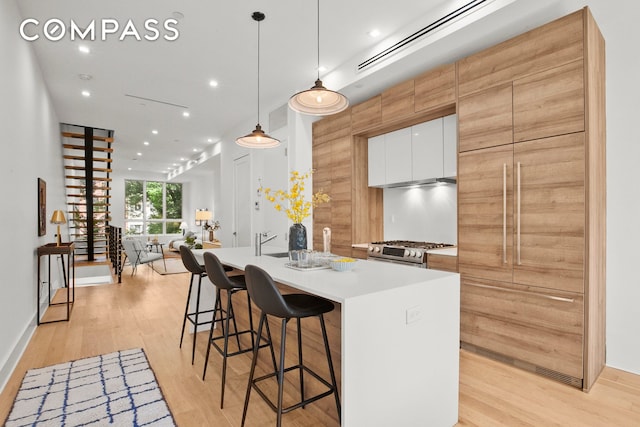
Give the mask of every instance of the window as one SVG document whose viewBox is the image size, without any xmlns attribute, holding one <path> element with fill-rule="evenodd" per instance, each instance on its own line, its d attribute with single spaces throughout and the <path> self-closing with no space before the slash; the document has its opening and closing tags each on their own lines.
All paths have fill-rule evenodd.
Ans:
<svg viewBox="0 0 640 427">
<path fill-rule="evenodd" d="M 148 235 L 177 234 L 181 233 L 179 226 L 182 221 L 182 183 L 167 183 L 155 181 L 125 180 L 125 229 L 127 234 L 136 235 Z"/>
</svg>

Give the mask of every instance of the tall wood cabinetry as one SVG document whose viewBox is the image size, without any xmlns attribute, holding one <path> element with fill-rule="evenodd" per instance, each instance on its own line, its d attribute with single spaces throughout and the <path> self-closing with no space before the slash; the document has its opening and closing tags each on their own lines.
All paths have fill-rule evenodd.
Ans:
<svg viewBox="0 0 640 427">
<path fill-rule="evenodd" d="M 463 346 L 588 390 L 604 367 L 605 271 L 605 154 L 604 41 L 589 11 L 586 7 L 577 12 L 462 60 L 458 64 L 458 109 L 459 131 L 458 186 L 458 260 L 461 277 L 461 340 Z"/>
</svg>

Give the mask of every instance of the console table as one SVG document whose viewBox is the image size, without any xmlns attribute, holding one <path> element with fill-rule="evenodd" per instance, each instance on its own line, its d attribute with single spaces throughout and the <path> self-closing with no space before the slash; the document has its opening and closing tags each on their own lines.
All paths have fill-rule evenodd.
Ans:
<svg viewBox="0 0 640 427">
<path fill-rule="evenodd" d="M 72 241 L 67 243 L 61 243 L 59 247 L 54 243 L 50 243 L 37 248 L 38 261 L 37 284 L 37 324 L 50 323 L 69 320 L 71 309 L 73 305 L 75 296 L 75 245 Z M 47 280 L 48 294 L 48 306 L 61 305 L 66 305 L 66 318 L 42 321 L 41 322 L 40 315 L 41 281 L 41 259 L 44 255 L 47 260 L 47 264 L 48 276 Z M 63 284 L 67 291 L 65 301 L 51 303 L 51 255 L 59 255 L 61 261 L 63 277 Z M 65 255 L 68 260 L 65 265 Z"/>
</svg>

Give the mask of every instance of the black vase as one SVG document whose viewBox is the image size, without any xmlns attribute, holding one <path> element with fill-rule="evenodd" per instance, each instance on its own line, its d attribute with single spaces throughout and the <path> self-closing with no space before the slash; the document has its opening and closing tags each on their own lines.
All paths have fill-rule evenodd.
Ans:
<svg viewBox="0 0 640 427">
<path fill-rule="evenodd" d="M 295 223 L 290 227 L 289 232 L 289 250 L 296 250 L 307 249 L 307 238 L 306 229 L 304 225 L 300 223 Z"/>
</svg>

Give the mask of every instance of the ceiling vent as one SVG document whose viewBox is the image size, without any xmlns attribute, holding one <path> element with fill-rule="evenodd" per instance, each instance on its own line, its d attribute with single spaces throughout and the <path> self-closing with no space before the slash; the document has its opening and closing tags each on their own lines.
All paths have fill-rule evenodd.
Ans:
<svg viewBox="0 0 640 427">
<path fill-rule="evenodd" d="M 358 64 L 357 71 L 361 71 L 374 65 L 383 60 L 388 58 L 403 49 L 415 43 L 451 22 L 467 15 L 483 5 L 483 3 L 491 2 L 493 0 L 474 0 L 464 5 L 440 18 L 428 25 L 373 56 Z"/>
</svg>

